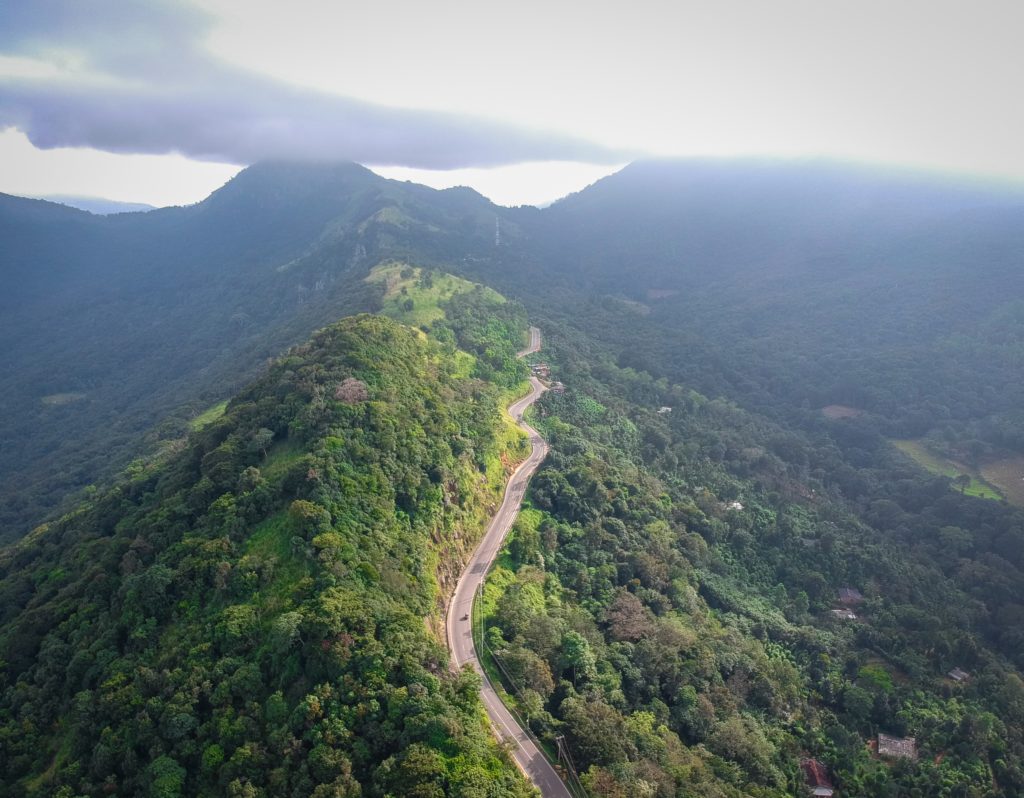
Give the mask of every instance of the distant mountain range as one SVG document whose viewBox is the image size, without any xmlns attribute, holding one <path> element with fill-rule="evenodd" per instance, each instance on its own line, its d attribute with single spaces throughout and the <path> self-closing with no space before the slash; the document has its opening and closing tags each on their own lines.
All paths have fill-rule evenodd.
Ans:
<svg viewBox="0 0 1024 798">
<path fill-rule="evenodd" d="M 362 280 L 381 259 L 399 258 L 466 274 L 523 299 L 534 312 L 570 316 L 580 326 L 599 316 L 592 303 L 626 302 L 636 318 L 591 330 L 622 348 L 625 361 L 761 407 L 848 405 L 876 414 L 892 435 L 921 436 L 946 416 L 977 425 L 973 437 L 1003 444 L 1024 440 L 1024 425 L 1012 420 L 1023 390 L 1008 365 L 1015 350 L 990 330 L 1024 292 L 1024 192 L 938 183 L 934 178 L 832 165 L 700 160 L 638 163 L 544 209 L 499 207 L 469 188 L 437 189 L 385 179 L 356 164 L 262 164 L 250 167 L 198 205 L 105 216 L 88 215 L 54 203 L 0 195 L 0 332 L 6 368 L 0 375 L 5 404 L 0 415 L 0 538 L 21 535 L 63 496 L 139 450 L 142 434 L 157 440 L 242 384 L 266 359 L 348 312 L 374 309 L 377 295 Z M 996 387 L 988 393 L 960 390 L 983 374 Z M 972 352 L 969 358 L 944 357 L 951 340 Z M 666 352 L 655 352 L 639 338 L 664 342 Z"/>
<path fill-rule="evenodd" d="M 127 202 L 87 196 L 67 195 L 49 195 L 39 198 L 52 202 L 84 210 L 97 215 L 104 215 L 137 212 L 144 212 L 152 210 L 156 207 L 145 203 Z"/>
<path fill-rule="evenodd" d="M 811 760 L 844 795 L 1024 795 L 1024 191 L 827 164 L 686 160 L 635 164 L 547 208 L 500 208 L 470 189 L 436 190 L 382 178 L 355 164 L 257 164 L 194 206 L 101 216 L 42 200 L 0 197 L 0 539 L 0 602 L 0 766 L 6 795 L 493 796 L 524 798 L 528 788 L 486 733 L 475 674 L 451 672 L 442 629 L 446 596 L 524 449 L 500 409 L 523 384 L 528 368 L 515 356 L 530 323 L 544 330 L 543 371 L 559 382 L 530 412 L 551 450 L 529 484 L 513 483 L 526 504 L 472 615 L 510 696 L 538 738 L 560 751 L 590 795 L 790 796 L 805 791 L 800 764 Z M 898 763 L 872 755 L 868 743 L 895 734 L 906 750 Z"/>
<path fill-rule="evenodd" d="M 67 492 L 89 485 L 107 465 L 123 465 L 148 433 L 152 442 L 172 435 L 194 414 L 240 387 L 266 361 L 314 330 L 354 311 L 374 309 L 377 290 L 362 282 L 371 267 L 390 254 L 414 253 L 419 260 L 445 261 L 493 248 L 494 208 L 480 195 L 465 189 L 436 190 L 381 178 L 356 164 L 260 165 L 246 170 L 200 204 L 101 217 L 50 202 L 0 195 L 0 283 L 0 332 L 6 369 L 0 374 L 0 390 L 6 391 L 0 422 L 0 539 L 20 536 Z"/>
</svg>

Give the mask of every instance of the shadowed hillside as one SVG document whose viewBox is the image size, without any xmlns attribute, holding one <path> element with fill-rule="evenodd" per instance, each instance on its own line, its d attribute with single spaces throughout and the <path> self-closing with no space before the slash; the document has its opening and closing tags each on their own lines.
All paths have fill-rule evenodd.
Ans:
<svg viewBox="0 0 1024 798">
<path fill-rule="evenodd" d="M 102 218 L 47 202 L 0 196 L 0 269 L 6 288 L 0 295 L 0 338 L 4 343 L 4 368 L 0 381 L 5 400 L 0 416 L 0 539 L 14 539 L 40 520 L 67 493 L 88 484 L 139 452 L 142 435 L 148 435 L 148 448 L 183 434 L 190 419 L 238 388 L 268 358 L 346 313 L 376 308 L 379 289 L 362 280 L 385 253 L 400 254 L 414 248 L 423 259 L 491 242 L 494 222 L 487 201 L 470 191 L 440 191 L 384 180 L 357 165 L 264 165 L 248 169 L 199 205 Z"/>
</svg>

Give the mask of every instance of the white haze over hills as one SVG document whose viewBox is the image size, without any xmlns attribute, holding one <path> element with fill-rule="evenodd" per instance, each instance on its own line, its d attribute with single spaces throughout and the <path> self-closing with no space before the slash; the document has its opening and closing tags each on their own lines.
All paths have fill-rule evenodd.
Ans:
<svg viewBox="0 0 1024 798">
<path fill-rule="evenodd" d="M 95 197 L 60 195 L 51 195 L 38 198 L 52 202 L 65 205 L 99 215 L 106 215 L 131 212 L 144 212 L 155 209 L 155 206 L 144 203 L 124 202 Z"/>
<path fill-rule="evenodd" d="M 596 6 L 573 0 L 553 6 L 530 1 L 510 6 L 458 3 L 342 4 L 303 0 L 285 5 L 218 0 L 138 2 L 43 0 L 0 6 L 0 191 L 23 194 L 83 194 L 162 205 L 197 202 L 247 164 L 268 159 L 354 160 L 391 175 L 439 186 L 466 183 L 503 204 L 544 203 L 577 189 L 639 156 L 820 158 L 921 168 L 949 173 L 1024 178 L 1024 114 L 1013 100 L 1024 57 L 1016 39 L 1024 24 L 1024 5 L 1003 0 L 834 3 L 803 0 L 662 3 L 644 0 L 629 6 Z M 29 170 L 21 165 L 26 148 L 41 156 Z"/>
</svg>

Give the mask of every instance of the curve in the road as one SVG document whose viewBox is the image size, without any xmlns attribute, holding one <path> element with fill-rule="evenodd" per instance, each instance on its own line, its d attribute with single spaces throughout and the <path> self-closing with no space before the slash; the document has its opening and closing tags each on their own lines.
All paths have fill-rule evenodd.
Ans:
<svg viewBox="0 0 1024 798">
<path fill-rule="evenodd" d="M 536 430 L 521 420 L 525 410 L 542 395 L 546 388 L 537 378 L 530 377 L 531 392 L 509 406 L 508 412 L 529 437 L 532 452 L 514 471 L 506 487 L 501 505 L 460 578 L 449 606 L 446 621 L 446 631 L 453 669 L 459 669 L 468 662 L 483 679 L 481 698 L 499 741 L 509 742 L 514 760 L 545 798 L 572 798 L 571 794 L 553 766 L 502 702 L 479 662 L 472 634 L 473 601 L 508 532 L 515 520 L 529 480 L 548 452 L 547 444 Z M 518 353 L 519 358 L 540 350 L 540 329 L 530 327 L 530 346 Z"/>
</svg>

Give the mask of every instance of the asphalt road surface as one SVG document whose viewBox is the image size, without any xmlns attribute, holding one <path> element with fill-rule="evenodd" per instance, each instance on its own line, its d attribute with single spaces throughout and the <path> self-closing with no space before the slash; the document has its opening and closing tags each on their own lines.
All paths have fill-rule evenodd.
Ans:
<svg viewBox="0 0 1024 798">
<path fill-rule="evenodd" d="M 520 358 L 539 351 L 541 347 L 541 338 L 539 328 L 531 326 L 529 329 L 530 341 L 527 348 L 518 352 L 516 356 Z"/>
<path fill-rule="evenodd" d="M 453 668 L 459 669 L 467 662 L 483 677 L 482 700 L 498 739 L 511 744 L 511 752 L 517 764 L 545 798 L 573 798 L 558 773 L 503 704 L 490 681 L 482 669 L 476 654 L 472 633 L 472 605 L 477 592 L 516 518 L 529 480 L 547 454 L 549 448 L 537 431 L 522 421 L 523 412 L 547 389 L 537 378 L 530 377 L 531 393 L 509 406 L 509 413 L 528 435 L 532 448 L 531 454 L 513 473 L 507 485 L 501 505 L 457 584 L 447 615 L 446 630 Z M 520 357 L 538 351 L 541 345 L 539 328 L 530 327 L 530 346 L 518 353 Z"/>
</svg>

